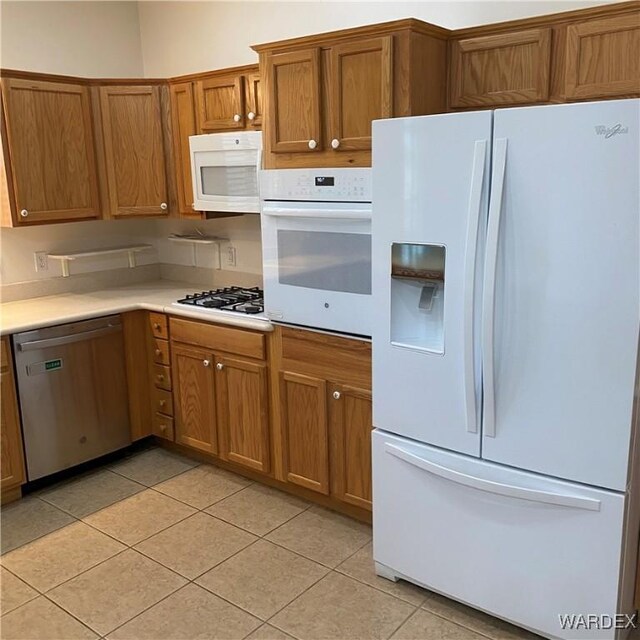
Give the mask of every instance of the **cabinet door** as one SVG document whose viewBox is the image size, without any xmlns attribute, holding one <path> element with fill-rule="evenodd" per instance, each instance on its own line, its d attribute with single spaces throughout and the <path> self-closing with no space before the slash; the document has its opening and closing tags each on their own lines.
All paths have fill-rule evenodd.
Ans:
<svg viewBox="0 0 640 640">
<path fill-rule="evenodd" d="M 100 207 L 93 132 L 92 128 L 90 95 L 87 88 L 80 85 L 8 78 L 2 80 L 3 109 L 6 125 L 8 166 L 15 203 L 14 225 L 91 219 L 100 217 Z"/>
<path fill-rule="evenodd" d="M 193 191 L 189 142 L 189 136 L 196 134 L 196 127 L 194 105 L 193 86 L 191 82 L 185 82 L 170 86 L 171 113 L 173 142 L 173 148 L 176 170 L 178 203 L 179 213 L 183 216 L 201 218 L 201 213 L 193 210 Z"/>
<path fill-rule="evenodd" d="M 565 74 L 565 94 L 567 98 L 581 99 L 633 95 L 640 93 L 640 11 L 629 14 L 572 24 L 567 27 L 566 65 Z"/>
<path fill-rule="evenodd" d="M 216 385 L 218 405 L 218 430 L 220 437 L 220 453 L 222 458 L 265 473 L 269 471 L 270 456 L 269 451 L 270 441 L 269 434 L 267 365 L 229 357 L 216 357 Z"/>
<path fill-rule="evenodd" d="M 546 28 L 470 38 L 454 41 L 451 45 L 451 81 L 450 106 L 455 107 L 512 105 L 547 101 L 549 93 L 551 29 Z"/>
<path fill-rule="evenodd" d="M 256 128 L 261 128 L 262 124 L 262 106 L 263 102 L 262 97 L 262 90 L 260 74 L 256 73 L 245 76 L 246 102 L 246 115 L 249 127 Z"/>
<path fill-rule="evenodd" d="M 268 96 L 268 133 L 270 151 L 276 153 L 303 152 L 312 152 L 321 150 L 320 91 L 320 49 L 314 48 L 294 52 L 268 55 L 266 59 L 266 72 Z"/>
<path fill-rule="evenodd" d="M 231 75 L 200 80 L 195 83 L 196 108 L 198 129 L 200 133 L 207 133 L 217 131 L 244 129 L 243 76 Z"/>
<path fill-rule="evenodd" d="M 171 346 L 172 356 L 172 369 L 174 385 L 175 442 L 214 454 L 218 453 L 214 388 L 213 357 L 209 351 L 172 342 Z"/>
<path fill-rule="evenodd" d="M 329 409 L 331 432 L 331 450 L 332 494 L 341 500 L 366 509 L 372 509 L 371 433 L 372 429 L 372 403 L 370 391 L 330 383 Z"/>
<path fill-rule="evenodd" d="M 2 352 L 0 366 L 0 438 L 1 468 L 0 487 L 3 491 L 14 488 L 22 484 L 25 480 L 23 449 L 20 422 L 9 342 L 9 338 L 5 337 L 2 341 L 1 348 Z"/>
<path fill-rule="evenodd" d="M 110 86 L 100 88 L 101 110 L 108 189 L 109 212 L 112 217 L 162 215 L 168 215 L 168 190 L 167 186 L 165 145 L 164 140 L 160 88 L 156 86 Z"/>
<path fill-rule="evenodd" d="M 371 149 L 371 120 L 392 117 L 393 113 L 393 75 L 392 54 L 393 42 L 392 35 L 358 42 L 333 46 L 330 51 L 331 69 L 330 100 L 330 133 L 332 149 L 350 150 Z"/>
<path fill-rule="evenodd" d="M 328 432 L 326 398 L 326 382 L 321 379 L 289 372 L 281 372 L 280 377 L 281 409 L 281 418 L 285 441 L 285 467 L 288 481 L 323 494 L 329 494 Z"/>
</svg>

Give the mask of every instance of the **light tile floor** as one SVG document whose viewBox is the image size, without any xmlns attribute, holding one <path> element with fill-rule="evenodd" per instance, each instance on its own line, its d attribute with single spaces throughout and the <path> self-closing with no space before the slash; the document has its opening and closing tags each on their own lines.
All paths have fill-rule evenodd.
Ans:
<svg viewBox="0 0 640 640">
<path fill-rule="evenodd" d="M 47 640 L 106 638 L 110 640 L 247 639 L 257 640 L 306 639 L 509 640 L 538 637 L 405 582 L 393 583 L 375 576 L 371 552 L 371 527 L 211 466 L 199 464 L 161 449 L 148 449 L 107 467 L 45 489 L 1 510 L 2 556 L 0 560 L 0 637 L 4 639 Z"/>
</svg>

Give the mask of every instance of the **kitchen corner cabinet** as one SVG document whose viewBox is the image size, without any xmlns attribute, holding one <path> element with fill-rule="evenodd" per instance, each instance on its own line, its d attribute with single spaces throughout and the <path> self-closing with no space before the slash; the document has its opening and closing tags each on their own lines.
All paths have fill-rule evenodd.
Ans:
<svg viewBox="0 0 640 640">
<path fill-rule="evenodd" d="M 454 108 L 512 105 L 524 104 L 547 101 L 549 96 L 551 60 L 551 28 L 539 28 L 475 37 L 468 37 L 452 41 L 450 55 L 450 106 Z"/>
<path fill-rule="evenodd" d="M 267 474 L 270 470 L 270 434 L 268 372 L 266 361 L 265 335 L 260 332 L 173 318 L 170 323 L 174 397 L 176 420 L 176 442 L 195 448 L 245 468 Z"/>
<path fill-rule="evenodd" d="M 280 424 L 279 433 L 282 441 L 284 480 L 339 501 L 367 510 L 371 510 L 371 443 L 372 418 L 371 385 L 371 345 L 367 342 L 298 329 L 276 328 L 280 332 L 281 348 L 278 377 L 280 401 Z"/>
<path fill-rule="evenodd" d="M 2 131 L 11 213 L 11 219 L 4 218 L 3 223 L 14 226 L 93 219 L 101 217 L 90 93 L 87 87 L 81 84 L 55 82 L 32 79 L 4 77 L 2 81 Z"/>
<path fill-rule="evenodd" d="M 171 167 L 168 111 L 166 104 L 165 87 L 154 85 L 126 86 L 103 86 L 99 88 L 102 142 L 104 151 L 107 189 L 106 213 L 110 217 L 168 216 L 171 206 Z"/>
<path fill-rule="evenodd" d="M 444 112 L 446 100 L 446 61 L 447 31 L 412 19 L 256 46 L 252 47 L 260 54 L 260 65 L 265 86 L 265 168 L 333 167 L 338 166 L 371 166 L 371 124 L 374 119 Z"/>
<path fill-rule="evenodd" d="M 574 100 L 632 96 L 640 93 L 640 9 L 634 12 L 570 24 L 566 28 L 566 41 L 564 91 L 566 99 Z"/>
<path fill-rule="evenodd" d="M 0 346 L 0 441 L 1 466 L 0 487 L 2 494 L 2 502 L 20 497 L 20 486 L 26 481 L 21 429 L 13 367 L 9 337 L 3 337 Z"/>
</svg>

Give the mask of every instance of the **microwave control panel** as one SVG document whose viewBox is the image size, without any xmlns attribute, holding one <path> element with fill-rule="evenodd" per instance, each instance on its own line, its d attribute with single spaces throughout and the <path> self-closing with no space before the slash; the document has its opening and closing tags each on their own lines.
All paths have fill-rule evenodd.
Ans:
<svg viewBox="0 0 640 640">
<path fill-rule="evenodd" d="M 328 169 L 301 169 L 267 170 L 261 172 L 260 189 L 262 200 L 318 201 L 349 202 L 371 202 L 371 168 L 330 168 Z"/>
</svg>

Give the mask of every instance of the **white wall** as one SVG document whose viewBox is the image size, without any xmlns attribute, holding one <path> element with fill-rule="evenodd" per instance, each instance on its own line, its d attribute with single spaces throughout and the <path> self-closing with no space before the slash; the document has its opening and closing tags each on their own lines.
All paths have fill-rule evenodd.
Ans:
<svg viewBox="0 0 640 640">
<path fill-rule="evenodd" d="M 591 2 L 585 0 L 563 1 L 494 1 L 402 2 L 390 0 L 373 2 L 335 1 L 324 2 L 312 1 L 287 2 L 275 1 L 168 1 L 144 0 L 139 3 L 139 15 L 145 76 L 171 76 L 257 62 L 257 55 L 250 49 L 250 45 L 338 29 L 409 17 L 414 17 L 449 28 L 458 28 L 603 4 L 610 0 Z"/>
<path fill-rule="evenodd" d="M 143 75 L 137 1 L 61 1 L 1 0 L 0 5 L 0 64 L 6 68 L 93 77 L 134 77 Z"/>
</svg>

